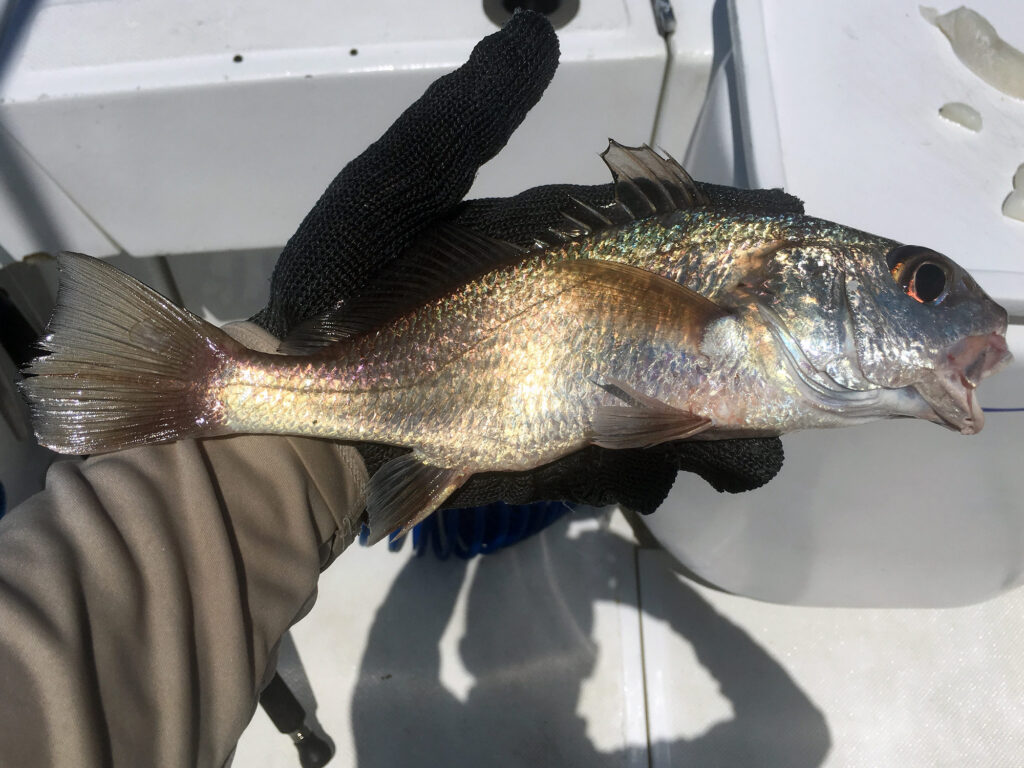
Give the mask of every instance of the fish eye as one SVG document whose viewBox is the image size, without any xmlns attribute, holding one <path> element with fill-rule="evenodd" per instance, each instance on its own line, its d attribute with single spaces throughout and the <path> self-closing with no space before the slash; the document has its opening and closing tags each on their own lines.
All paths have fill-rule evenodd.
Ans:
<svg viewBox="0 0 1024 768">
<path fill-rule="evenodd" d="M 948 259 L 935 251 L 917 246 L 901 246 L 891 250 L 887 256 L 887 263 L 893 277 L 907 295 L 922 304 L 937 304 L 945 297 L 948 287 L 953 283 L 953 268 Z"/>
<path fill-rule="evenodd" d="M 906 290 L 908 295 L 922 303 L 933 303 L 944 294 L 946 283 L 946 275 L 943 269 L 937 264 L 927 261 L 918 265 L 914 270 L 909 284 Z"/>
</svg>

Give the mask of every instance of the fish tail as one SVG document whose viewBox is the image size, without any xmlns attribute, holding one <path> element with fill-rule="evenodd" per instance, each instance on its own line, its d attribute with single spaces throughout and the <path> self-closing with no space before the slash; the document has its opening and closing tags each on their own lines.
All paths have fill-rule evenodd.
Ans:
<svg viewBox="0 0 1024 768">
<path fill-rule="evenodd" d="M 40 346 L 49 353 L 30 362 L 22 386 L 31 408 L 38 443 L 61 453 L 80 454 L 108 452 L 136 445 L 164 442 L 187 437 L 207 436 L 224 432 L 219 405 L 211 395 L 211 381 L 242 346 L 226 334 L 107 263 L 81 254 L 59 254 L 60 282 L 56 307 Z"/>
</svg>

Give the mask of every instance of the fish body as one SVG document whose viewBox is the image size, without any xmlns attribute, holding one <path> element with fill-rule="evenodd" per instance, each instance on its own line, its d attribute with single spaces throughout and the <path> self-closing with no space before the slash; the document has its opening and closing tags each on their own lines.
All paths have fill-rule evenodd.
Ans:
<svg viewBox="0 0 1024 768">
<path fill-rule="evenodd" d="M 579 260 L 558 261 L 550 254 L 492 274 L 348 344 L 334 346 L 321 355 L 279 359 L 263 355 L 228 363 L 216 388 L 224 408 L 224 422 L 234 431 L 296 433 L 415 446 L 428 462 L 442 466 L 471 465 L 479 471 L 528 469 L 601 439 L 592 434 L 589 425 L 597 408 L 622 404 L 622 400 L 602 387 L 612 382 L 643 382 L 638 388 L 683 411 L 694 393 L 716 386 L 717 370 L 699 349 L 700 335 L 693 332 L 722 310 L 699 297 L 694 308 L 689 292 L 669 283 L 667 292 L 647 273 L 628 266 Z M 740 387 L 722 399 L 739 399 L 753 379 L 730 377 Z M 719 426 L 728 429 L 734 422 L 723 418 Z M 763 421 L 772 419 L 766 408 Z"/>
<path fill-rule="evenodd" d="M 768 435 L 896 417 L 925 418 L 969 434 L 982 428 L 982 413 L 973 392 L 978 382 L 1010 358 L 1005 346 L 1006 315 L 957 264 L 939 254 L 803 215 L 760 215 L 710 208 L 681 167 L 645 148 L 632 150 L 613 144 L 605 158 L 617 181 L 617 204 L 601 210 L 573 202 L 568 229 L 552 244 L 526 252 L 472 234 L 442 230 L 421 252 L 419 266 L 397 290 L 381 289 L 313 321 L 284 347 L 302 354 L 257 354 L 100 261 L 64 255 L 62 291 L 46 345 L 52 354 L 35 362 L 24 388 L 33 404 L 40 441 L 58 450 L 80 453 L 225 432 L 294 434 L 401 445 L 414 450 L 384 466 L 370 481 L 367 512 L 375 538 L 412 526 L 477 471 L 532 469 L 591 443 L 622 450 L 673 440 Z"/>
</svg>

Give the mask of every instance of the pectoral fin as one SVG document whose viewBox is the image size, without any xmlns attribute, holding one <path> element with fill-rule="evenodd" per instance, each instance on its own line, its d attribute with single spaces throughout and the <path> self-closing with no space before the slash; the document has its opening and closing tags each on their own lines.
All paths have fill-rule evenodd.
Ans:
<svg viewBox="0 0 1024 768">
<path fill-rule="evenodd" d="M 710 419 L 673 406 L 639 392 L 624 382 L 615 379 L 598 385 L 627 404 L 622 406 L 601 406 L 597 408 L 592 421 L 593 441 L 598 446 L 615 449 L 644 448 L 670 441 L 691 437 L 709 428 L 712 423 Z"/>
<path fill-rule="evenodd" d="M 438 508 L 471 474 L 468 470 L 436 467 L 425 463 L 414 453 L 409 453 L 387 462 L 370 479 L 367 489 L 367 508 L 368 526 L 370 530 L 369 544 L 373 544 L 383 539 L 393 531 L 400 529 L 400 536 L 404 534 Z"/>
</svg>

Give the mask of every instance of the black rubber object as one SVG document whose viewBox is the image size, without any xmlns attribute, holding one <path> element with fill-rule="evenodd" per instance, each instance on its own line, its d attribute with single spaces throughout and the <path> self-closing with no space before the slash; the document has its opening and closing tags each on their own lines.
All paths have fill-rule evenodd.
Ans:
<svg viewBox="0 0 1024 768">
<path fill-rule="evenodd" d="M 519 11 L 503 29 L 481 40 L 465 65 L 438 80 L 394 122 L 385 134 L 341 171 L 287 243 L 272 275 L 270 303 L 256 320 L 274 335 L 284 336 L 291 327 L 356 292 L 380 268 L 406 248 L 420 232 L 461 201 L 470 188 L 479 166 L 495 156 L 543 93 L 557 68 L 559 50 L 556 35 L 542 14 Z"/>
<path fill-rule="evenodd" d="M 330 744 L 315 733 L 306 723 L 306 713 L 301 704 L 280 675 L 275 673 L 269 684 L 260 694 L 259 702 L 279 732 L 289 735 L 297 748 L 301 768 L 319 768 L 327 764 L 333 756 L 334 751 Z"/>
<path fill-rule="evenodd" d="M 561 223 L 560 211 L 568 194 L 598 205 L 612 200 L 612 184 L 589 187 L 562 185 L 539 187 L 513 197 L 463 202 L 479 166 L 498 153 L 549 84 L 558 63 L 558 41 L 549 23 L 540 13 L 516 12 L 505 28 L 479 42 L 465 66 L 439 79 L 399 117 L 387 132 L 341 171 L 283 249 L 272 278 L 270 303 L 254 320 L 279 338 L 305 319 L 357 294 L 371 279 L 380 274 L 425 230 L 443 220 L 522 245 L 530 245 L 536 236 Z M 518 505 L 537 500 L 559 500 L 599 506 L 616 502 L 645 514 L 660 506 L 679 471 L 695 472 L 720 491 L 738 492 L 760 487 L 778 472 L 784 459 L 781 441 L 772 438 L 705 442 L 679 442 L 642 450 L 614 451 L 591 447 L 530 472 L 477 475 L 447 501 L 446 507 L 475 506 L 499 500 Z M 701 184 L 714 205 L 759 213 L 803 212 L 801 201 L 778 190 L 746 191 Z M 385 446 L 359 445 L 371 473 L 403 450 Z"/>
</svg>

